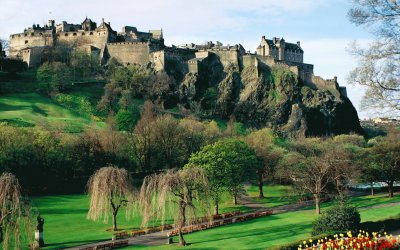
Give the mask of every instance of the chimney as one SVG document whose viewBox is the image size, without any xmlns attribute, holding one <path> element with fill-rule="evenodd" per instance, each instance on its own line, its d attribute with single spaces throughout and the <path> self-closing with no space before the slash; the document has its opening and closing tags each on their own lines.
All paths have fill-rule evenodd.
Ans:
<svg viewBox="0 0 400 250">
<path fill-rule="evenodd" d="M 262 36 L 262 40 L 265 40 L 265 36 Z"/>
<path fill-rule="evenodd" d="M 300 41 L 297 41 L 297 44 L 300 48 Z"/>
</svg>

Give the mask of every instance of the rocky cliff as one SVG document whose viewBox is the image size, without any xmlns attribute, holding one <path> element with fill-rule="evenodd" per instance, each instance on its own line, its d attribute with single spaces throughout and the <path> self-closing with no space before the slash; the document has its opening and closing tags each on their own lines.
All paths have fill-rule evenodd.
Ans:
<svg viewBox="0 0 400 250">
<path fill-rule="evenodd" d="M 236 120 L 253 127 L 260 127 L 267 126 L 272 127 L 288 135 L 320 136 L 345 133 L 363 133 L 359 121 L 357 112 L 349 99 L 335 87 L 320 88 L 313 85 L 303 83 L 296 75 L 283 65 L 270 67 L 265 65 L 251 66 L 240 70 L 233 65 L 224 68 L 219 62 L 217 58 L 209 58 L 208 66 L 199 73 L 190 73 L 186 75 L 180 84 L 178 93 L 180 101 L 185 107 L 203 115 L 216 116 L 227 119 L 233 115 Z"/>
</svg>

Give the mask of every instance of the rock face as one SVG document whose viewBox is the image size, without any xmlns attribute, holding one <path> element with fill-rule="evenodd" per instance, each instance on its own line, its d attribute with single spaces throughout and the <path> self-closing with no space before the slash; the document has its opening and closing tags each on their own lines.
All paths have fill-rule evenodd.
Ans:
<svg viewBox="0 0 400 250">
<path fill-rule="evenodd" d="M 199 73 L 188 73 L 180 85 L 180 100 L 186 107 L 205 115 L 218 116 L 226 119 L 233 115 L 235 119 L 252 127 L 262 127 L 267 126 L 272 127 L 287 135 L 321 136 L 355 132 L 356 133 L 363 133 L 359 121 L 357 112 L 351 102 L 341 90 L 336 82 L 331 82 L 327 85 L 306 84 L 295 74 L 282 64 L 271 67 L 265 66 L 250 66 L 240 70 L 234 66 L 222 67 L 216 57 L 209 63 L 210 67 Z"/>
</svg>

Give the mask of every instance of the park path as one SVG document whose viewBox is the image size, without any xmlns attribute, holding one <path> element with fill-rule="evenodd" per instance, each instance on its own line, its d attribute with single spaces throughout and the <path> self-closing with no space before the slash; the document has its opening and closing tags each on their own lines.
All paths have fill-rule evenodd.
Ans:
<svg viewBox="0 0 400 250">
<path fill-rule="evenodd" d="M 272 210 L 272 214 L 279 214 L 289 212 L 297 211 L 300 209 L 314 205 L 314 200 L 304 201 L 305 202 L 283 205 L 271 208 L 264 206 L 264 204 L 256 202 L 255 200 L 248 196 L 244 196 L 239 199 L 240 204 L 244 205 L 254 210 L 254 211 L 248 213 L 244 213 L 237 216 L 233 216 L 233 218 L 249 214 L 254 214 L 258 211 L 265 210 Z M 167 234 L 173 230 L 164 230 L 166 231 L 152 233 L 140 236 L 133 237 L 126 239 L 116 241 L 124 241 L 128 240 L 128 245 L 138 245 L 151 246 L 162 245 L 167 244 L 168 239 Z M 100 244 L 106 244 L 114 241 L 110 241 L 98 242 L 90 244 L 83 245 L 65 249 L 69 250 L 77 250 L 88 247 L 93 247 Z M 368 209 L 395 206 L 400 206 L 400 202 L 395 203 L 384 204 L 367 207 L 363 207 L 358 210 L 364 210 Z M 400 235 L 400 230 L 389 232 L 394 235 Z M 215 220 L 216 221 L 220 221 L 225 219 Z"/>
</svg>

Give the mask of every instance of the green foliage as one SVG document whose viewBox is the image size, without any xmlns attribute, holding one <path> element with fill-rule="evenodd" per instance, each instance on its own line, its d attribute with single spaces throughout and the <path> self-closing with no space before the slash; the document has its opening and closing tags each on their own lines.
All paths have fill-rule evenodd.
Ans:
<svg viewBox="0 0 400 250">
<path fill-rule="evenodd" d="M 214 87 L 210 87 L 205 91 L 201 104 L 202 104 L 202 108 L 207 110 L 214 109 L 216 105 L 218 96 L 218 90 Z"/>
<path fill-rule="evenodd" d="M 99 74 L 101 70 L 101 67 L 99 63 L 99 56 L 93 53 L 89 54 L 86 51 L 82 50 L 73 50 L 70 54 L 70 62 L 71 70 L 73 74 L 73 78 L 75 82 L 78 79 L 86 79 L 92 77 L 93 77 Z"/>
<path fill-rule="evenodd" d="M 26 62 L 23 61 L 18 59 L 9 58 L 1 59 L 0 57 L 0 71 L 7 72 L 12 75 L 17 74 L 15 73 L 20 72 L 28 69 Z M 1 50 L 0 52 L 1 54 Z"/>
<path fill-rule="evenodd" d="M 39 82 L 39 86 L 44 92 L 50 93 L 54 91 L 57 92 L 65 90 L 69 86 L 71 85 L 73 77 L 73 73 L 70 67 L 63 63 L 59 62 L 55 62 L 49 63 L 47 62 L 40 66 L 37 71 L 37 78 Z"/>
<path fill-rule="evenodd" d="M 62 106 L 72 110 L 86 117 L 91 117 L 93 116 L 95 112 L 94 108 L 88 99 L 88 98 L 80 96 L 76 96 L 68 94 L 64 94 L 60 93 L 55 96 L 54 100 Z"/>
<path fill-rule="evenodd" d="M 120 109 L 116 115 L 116 119 L 118 130 L 123 131 L 132 131 L 140 117 L 138 110 L 135 110 L 135 112 L 124 110 L 126 109 Z"/>
<path fill-rule="evenodd" d="M 378 142 L 374 145 L 370 149 L 366 155 L 366 164 L 370 165 L 368 169 L 377 174 L 375 181 L 380 181 L 384 182 L 388 185 L 389 193 L 389 197 L 393 197 L 393 188 L 394 182 L 400 180 L 400 132 L 396 130 L 392 130 L 384 140 Z"/>
<path fill-rule="evenodd" d="M 88 177 L 96 169 L 100 166 L 111 164 L 127 166 L 134 168 L 135 162 L 131 160 L 129 151 L 128 149 L 129 145 L 125 136 L 114 131 L 90 131 L 76 135 L 72 135 L 50 132 L 37 127 L 31 128 L 22 128 L 9 126 L 5 124 L 0 124 L 0 172 L 4 171 L 8 171 L 16 175 L 27 193 L 50 193 L 57 192 L 61 193 L 70 192 L 80 192 L 83 190 Z"/>
<path fill-rule="evenodd" d="M 255 152 L 244 142 L 236 139 L 224 139 L 216 142 L 216 143 L 203 147 L 199 152 L 195 153 L 190 157 L 189 162 L 185 167 L 192 167 L 197 166 L 206 169 L 209 180 L 210 186 L 216 206 L 218 205 L 218 201 L 223 190 L 226 189 L 236 198 L 236 196 L 241 189 L 244 182 L 254 177 L 256 172 L 256 169 L 260 163 L 257 159 Z"/>
<path fill-rule="evenodd" d="M 331 233 L 331 234 L 335 233 L 344 232 L 351 230 L 355 230 L 359 228 L 361 219 L 359 213 L 355 207 L 351 206 L 344 202 L 340 202 L 321 214 L 319 218 L 313 222 L 312 235 L 317 235 L 327 233 Z"/>
<path fill-rule="evenodd" d="M 247 128 L 243 123 L 239 122 L 234 122 L 233 126 L 236 134 L 239 135 L 244 135 L 248 134 L 248 132 Z"/>
</svg>

